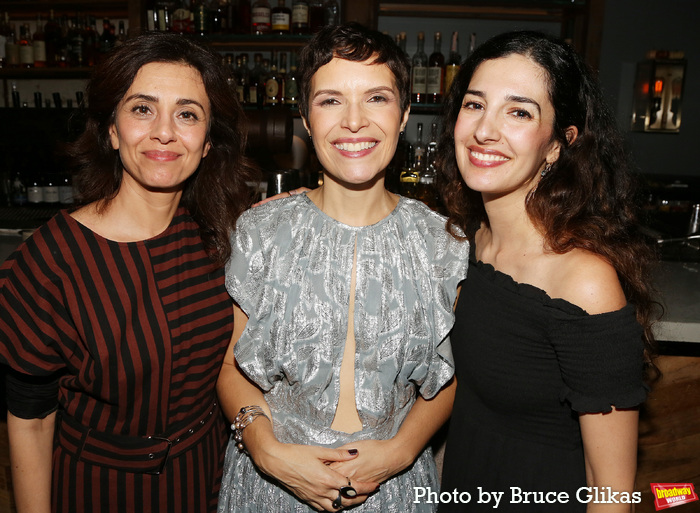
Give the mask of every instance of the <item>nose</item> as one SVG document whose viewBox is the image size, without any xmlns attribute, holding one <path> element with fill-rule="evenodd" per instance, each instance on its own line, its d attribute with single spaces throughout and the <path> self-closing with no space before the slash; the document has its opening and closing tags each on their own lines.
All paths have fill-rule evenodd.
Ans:
<svg viewBox="0 0 700 513">
<path fill-rule="evenodd" d="M 362 128 L 368 126 L 368 121 L 364 107 L 361 102 L 350 102 L 346 107 L 341 125 L 343 128 L 347 128 L 353 133 L 357 132 Z"/>
<path fill-rule="evenodd" d="M 153 125 L 151 135 L 152 138 L 157 140 L 162 144 L 166 144 L 176 139 L 176 132 L 173 119 L 167 115 L 158 115 L 155 119 Z"/>
<path fill-rule="evenodd" d="M 485 142 L 499 140 L 500 134 L 496 112 L 491 113 L 487 110 L 484 110 L 478 121 L 475 131 L 475 139 L 479 142 Z"/>
</svg>

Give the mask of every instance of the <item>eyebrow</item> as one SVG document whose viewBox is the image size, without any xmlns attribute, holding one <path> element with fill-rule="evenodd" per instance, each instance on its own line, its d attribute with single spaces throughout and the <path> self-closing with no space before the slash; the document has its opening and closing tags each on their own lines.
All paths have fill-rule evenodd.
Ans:
<svg viewBox="0 0 700 513">
<path fill-rule="evenodd" d="M 538 113 L 541 113 L 541 108 L 538 102 L 528 97 L 516 95 L 508 95 L 505 99 L 510 102 L 522 103 L 531 104 L 537 109 Z M 484 92 L 476 90 L 467 90 L 465 94 L 471 94 L 483 98 L 486 96 Z"/>
<path fill-rule="evenodd" d="M 365 91 L 364 94 L 369 94 L 381 92 L 388 92 L 394 94 L 396 94 L 395 90 L 391 87 L 387 86 L 378 86 L 380 87 L 371 88 Z M 329 89 L 324 89 L 314 92 L 313 98 L 323 95 L 327 94 L 328 95 L 342 95 L 341 91 Z"/>
<path fill-rule="evenodd" d="M 140 100 L 153 103 L 158 103 L 159 101 L 157 97 L 145 94 L 138 93 L 130 96 L 124 99 L 124 103 L 134 100 Z M 176 104 L 180 106 L 191 105 L 195 105 L 204 110 L 205 110 L 203 106 L 196 100 L 183 98 L 177 100 Z"/>
</svg>

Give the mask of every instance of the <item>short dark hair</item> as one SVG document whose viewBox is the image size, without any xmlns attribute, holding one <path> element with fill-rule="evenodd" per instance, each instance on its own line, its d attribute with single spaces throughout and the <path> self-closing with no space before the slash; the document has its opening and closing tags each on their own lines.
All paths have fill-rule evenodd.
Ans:
<svg viewBox="0 0 700 513">
<path fill-rule="evenodd" d="M 299 106 L 300 112 L 304 118 L 308 118 L 309 102 L 311 91 L 311 79 L 318 69 L 329 62 L 335 57 L 351 61 L 362 62 L 376 55 L 374 63 L 379 64 L 386 64 L 393 74 L 400 94 L 402 113 L 410 106 L 410 65 L 407 57 L 390 36 L 368 28 L 356 22 L 350 22 L 340 25 L 323 27 L 301 51 L 299 60 L 298 71 L 301 84 L 299 99 Z"/>
<path fill-rule="evenodd" d="M 245 182 L 255 180 L 255 171 L 245 156 L 246 126 L 243 112 L 228 83 L 229 76 L 217 54 L 205 47 L 181 35 L 164 33 L 148 33 L 129 40 L 115 49 L 95 67 L 87 87 L 86 127 L 84 133 L 67 149 L 73 164 L 77 206 L 98 202 L 103 209 L 119 190 L 122 180 L 123 168 L 118 152 L 112 148 L 109 130 L 115 121 L 117 107 L 127 92 L 139 70 L 145 65 L 154 62 L 183 64 L 194 68 L 201 76 L 211 107 L 210 125 L 208 129 L 207 139 L 211 146 L 206 158 L 202 160 L 198 169 L 185 185 L 181 202 L 199 223 L 205 243 L 210 251 L 218 260 L 229 256 L 228 231 L 234 227 L 237 216 L 249 206 L 249 190 Z"/>
</svg>

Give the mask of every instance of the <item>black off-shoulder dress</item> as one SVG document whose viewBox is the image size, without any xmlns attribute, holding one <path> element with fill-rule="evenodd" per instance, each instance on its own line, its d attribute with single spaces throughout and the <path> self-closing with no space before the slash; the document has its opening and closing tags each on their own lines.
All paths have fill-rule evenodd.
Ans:
<svg viewBox="0 0 700 513">
<path fill-rule="evenodd" d="M 617 408 L 635 407 L 644 401 L 647 392 L 643 380 L 643 347 L 641 326 L 637 322 L 632 304 L 613 312 L 591 315 L 565 300 L 550 298 L 542 289 L 519 283 L 485 263 L 472 261 L 460 294 L 452 337 L 458 387 L 448 435 L 442 480 L 441 512 L 495 511 L 500 512 L 571 512 L 586 511 L 586 482 L 583 448 L 578 418 L 578 412 L 608 412 L 613 404 Z M 563 492 L 567 495 L 529 495 L 527 504 L 523 492 Z M 493 492 L 503 492 L 497 509 Z"/>
</svg>

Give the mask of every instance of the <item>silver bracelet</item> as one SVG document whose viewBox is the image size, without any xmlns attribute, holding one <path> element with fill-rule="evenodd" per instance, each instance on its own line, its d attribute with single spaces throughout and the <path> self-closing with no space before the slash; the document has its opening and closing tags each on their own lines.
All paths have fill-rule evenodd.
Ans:
<svg viewBox="0 0 700 513">
<path fill-rule="evenodd" d="M 247 452 L 242 437 L 244 429 L 254 421 L 257 417 L 261 416 L 267 418 L 269 422 L 270 420 L 261 407 L 256 405 L 242 407 L 235 418 L 231 428 L 233 431 L 234 440 L 238 449 L 243 452 Z"/>
</svg>

